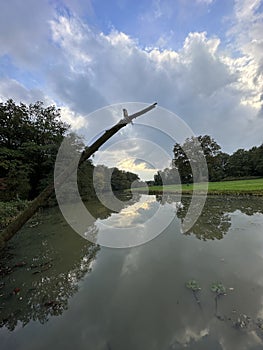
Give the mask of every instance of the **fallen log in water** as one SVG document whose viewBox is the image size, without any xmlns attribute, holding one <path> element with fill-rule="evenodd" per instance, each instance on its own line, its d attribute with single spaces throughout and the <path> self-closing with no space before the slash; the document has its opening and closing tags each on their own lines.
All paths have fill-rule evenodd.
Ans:
<svg viewBox="0 0 263 350">
<path fill-rule="evenodd" d="M 52 194 L 54 191 L 54 183 L 52 182 L 37 196 L 23 212 L 18 215 L 18 217 L 7 226 L 0 235 L 0 250 L 4 247 L 7 241 L 11 239 L 23 226 L 36 212 L 39 208 L 45 204 L 47 200 Z M 129 116 L 125 108 L 123 111 L 124 117 L 116 124 L 112 127 L 104 132 L 91 146 L 85 148 L 80 158 L 79 165 L 89 158 L 108 140 L 121 129 L 128 124 L 132 122 L 132 120 L 148 112 L 157 106 L 157 102 Z M 61 185 L 72 173 L 76 167 L 69 165 L 69 167 L 62 172 L 58 178 L 56 182 L 56 186 Z"/>
</svg>

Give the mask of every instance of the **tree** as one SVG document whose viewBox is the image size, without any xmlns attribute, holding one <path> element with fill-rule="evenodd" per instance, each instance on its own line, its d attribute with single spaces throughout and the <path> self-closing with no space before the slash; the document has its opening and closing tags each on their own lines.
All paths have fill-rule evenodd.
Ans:
<svg viewBox="0 0 263 350">
<path fill-rule="evenodd" d="M 109 168 L 104 165 L 97 165 L 96 167 L 94 180 L 94 184 L 96 188 L 99 192 L 106 192 L 111 190 L 114 191 L 120 191 L 126 189 L 130 189 L 131 185 L 134 181 L 139 180 L 139 176 L 131 172 L 127 172 L 119 169 L 115 167 L 113 168 Z"/>
<path fill-rule="evenodd" d="M 190 144 L 191 140 L 187 139 L 183 145 L 181 145 L 178 143 L 175 144 L 173 150 L 174 157 L 172 161 L 172 167 L 177 169 L 179 173 L 181 180 L 182 183 L 187 183 L 191 182 L 192 176 L 192 172 L 190 163 L 188 158 L 184 150 L 185 146 L 188 144 Z"/>
<path fill-rule="evenodd" d="M 207 180 L 207 170 L 208 168 L 209 181 L 218 181 L 224 178 L 226 165 L 228 161 L 229 155 L 225 153 L 221 152 L 221 148 L 214 139 L 208 135 L 200 136 L 187 138 L 182 144 L 178 143 L 174 144 L 173 153 L 172 166 L 163 170 L 159 170 L 157 174 L 154 177 L 154 184 L 157 185 L 167 184 L 188 183 L 193 182 L 193 172 L 195 175 L 195 181 L 201 182 Z M 206 161 L 207 169 L 204 163 L 204 156 Z"/>
<path fill-rule="evenodd" d="M 157 172 L 158 173 L 154 175 L 154 185 L 157 186 L 161 186 L 163 185 L 162 181 L 161 172 L 160 170 Z"/>
<path fill-rule="evenodd" d="M 226 153 L 222 152 L 219 152 L 214 158 L 210 164 L 209 171 L 209 177 L 210 181 L 220 181 L 225 178 L 226 174 L 226 168 L 227 168 L 230 157 L 230 155 Z"/>
<path fill-rule="evenodd" d="M 202 181 L 205 177 L 205 169 L 203 169 L 203 154 L 205 157 L 210 181 L 214 181 L 220 179 L 222 175 L 222 168 L 221 168 L 224 164 L 224 159 L 223 154 L 220 150 L 221 148 L 214 139 L 207 135 L 201 136 L 201 135 L 196 138 L 194 137 L 187 138 L 183 144 L 176 143 L 173 150 L 174 156 L 172 163 L 173 167 L 177 168 L 181 177 L 182 183 L 192 182 L 193 178 L 193 168 L 195 169 L 195 173 L 198 177 L 197 181 Z"/>
<path fill-rule="evenodd" d="M 202 155 L 205 156 L 209 177 L 209 181 L 220 181 L 226 178 L 235 178 L 256 176 L 257 177 L 263 176 L 263 143 L 258 147 L 255 146 L 248 150 L 243 149 L 239 149 L 231 155 L 228 154 L 221 151 L 221 147 L 213 138 L 208 135 L 201 135 L 196 138 L 192 137 L 186 139 L 183 144 L 176 143 L 174 146 L 173 151 L 174 156 L 172 162 L 172 169 L 167 168 L 163 170 L 159 170 L 157 174 L 154 175 L 154 184 L 157 185 L 178 183 L 177 174 L 172 171 L 177 170 L 180 175 L 181 181 L 183 183 L 189 183 L 193 181 L 193 168 L 197 176 L 196 181 L 203 181 L 205 178 L 204 167 L 199 165 L 203 165 Z M 200 152 L 200 144 L 201 146 L 202 152 Z"/>
<path fill-rule="evenodd" d="M 176 184 L 180 183 L 180 177 L 176 168 L 165 168 L 163 171 L 159 170 L 155 176 L 154 174 L 154 185 L 158 186 L 167 185 Z"/>
<path fill-rule="evenodd" d="M 263 176 L 263 144 L 258 147 L 255 146 L 248 150 L 243 149 L 239 149 L 230 156 L 226 168 L 226 176 L 231 177 L 242 177 L 259 176 Z"/>
<path fill-rule="evenodd" d="M 226 169 L 226 175 L 229 177 L 242 177 L 251 176 L 252 174 L 252 164 L 251 160 L 249 156 L 249 152 L 243 149 L 239 149 L 231 155 L 228 162 Z"/>
<path fill-rule="evenodd" d="M 81 164 L 78 170 L 78 184 L 80 195 L 83 201 L 87 201 L 91 199 L 96 197 L 96 194 L 94 189 L 93 180 L 93 176 L 94 166 L 91 160 L 87 159 L 83 164 Z"/>
<path fill-rule="evenodd" d="M 209 181 L 217 181 L 222 179 L 222 168 L 221 168 L 224 164 L 224 159 L 223 154 L 222 154 L 220 145 L 218 145 L 216 141 L 208 135 L 203 135 L 205 136 L 200 136 L 199 135 L 198 140 L 200 143 L 204 153 L 208 169 L 209 179 Z"/>
<path fill-rule="evenodd" d="M 263 176 L 263 144 L 262 144 L 258 147 L 252 147 L 249 151 L 249 155 L 250 155 L 253 172 L 253 175 L 256 176 Z"/>
<path fill-rule="evenodd" d="M 52 177 L 53 169 L 56 157 L 57 151 L 69 126 L 60 120 L 60 111 L 54 106 L 44 107 L 43 102 L 37 102 L 28 106 L 24 104 L 17 105 L 13 100 L 9 100 L 5 103 L 0 103 L 0 146 L 1 150 L 0 157 L 0 178 L 3 178 L 7 187 L 5 191 L 0 191 L 0 199 L 5 200 L 10 200 L 18 197 L 24 199 L 33 199 L 45 187 Z"/>
</svg>

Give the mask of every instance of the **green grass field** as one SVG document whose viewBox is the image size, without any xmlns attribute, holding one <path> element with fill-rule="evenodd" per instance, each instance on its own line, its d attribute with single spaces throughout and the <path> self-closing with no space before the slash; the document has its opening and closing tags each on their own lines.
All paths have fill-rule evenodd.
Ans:
<svg viewBox="0 0 263 350">
<path fill-rule="evenodd" d="M 218 182 L 210 182 L 208 185 L 208 194 L 240 194 L 263 195 L 263 178 L 259 178 L 261 179 L 245 180 L 226 181 Z M 157 192 L 178 193 L 181 189 L 184 194 L 191 193 L 193 189 L 193 184 L 187 185 L 167 185 L 163 187 L 161 186 L 153 186 L 149 188 L 151 193 Z M 198 183 L 194 185 L 196 190 L 200 191 L 200 193 L 204 192 L 206 187 L 206 183 Z M 143 192 L 147 190 L 147 188 L 137 188 L 138 192 Z"/>
</svg>

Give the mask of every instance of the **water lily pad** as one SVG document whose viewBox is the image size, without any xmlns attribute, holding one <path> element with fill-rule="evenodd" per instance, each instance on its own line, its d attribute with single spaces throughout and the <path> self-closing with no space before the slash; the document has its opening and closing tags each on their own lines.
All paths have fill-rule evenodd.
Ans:
<svg viewBox="0 0 263 350">
<path fill-rule="evenodd" d="M 218 295 L 222 295 L 226 293 L 226 289 L 224 285 L 220 282 L 216 282 L 212 284 L 211 287 L 211 291 L 217 294 Z"/>
<path fill-rule="evenodd" d="M 190 280 L 186 283 L 186 287 L 192 290 L 192 291 L 196 291 L 201 290 L 201 289 L 197 281 L 195 280 Z"/>
</svg>

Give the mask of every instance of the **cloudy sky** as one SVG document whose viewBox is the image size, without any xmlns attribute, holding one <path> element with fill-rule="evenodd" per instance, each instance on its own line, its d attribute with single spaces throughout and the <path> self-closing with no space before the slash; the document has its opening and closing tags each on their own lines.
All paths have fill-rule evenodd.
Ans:
<svg viewBox="0 0 263 350">
<path fill-rule="evenodd" d="M 38 100 L 61 107 L 62 116 L 88 141 L 119 118 L 113 113 L 93 112 L 108 105 L 120 103 L 116 108 L 127 107 L 126 102 L 136 102 L 151 103 L 157 101 L 158 105 L 171 111 L 181 118 L 193 131 L 195 135 L 208 134 L 215 138 L 224 151 L 231 153 L 238 148 L 246 148 L 263 143 L 263 14 L 263 2 L 259 0 L 149 0 L 134 1 L 128 0 L 23 0 L 10 0 L 1 2 L 0 21 L 0 100 L 11 98 L 18 102 L 32 103 Z M 149 159 L 150 146 L 165 148 L 162 143 L 167 146 L 171 143 L 162 141 L 163 128 L 158 138 L 152 130 L 133 125 L 114 140 L 116 144 L 101 151 L 96 158 L 110 159 L 109 165 L 120 165 L 134 171 L 145 171 L 143 177 L 149 178 L 154 169 L 168 165 L 167 157 L 155 156 L 164 159 L 163 163 Z M 163 125 L 169 123 L 170 130 L 177 127 L 161 109 L 149 118 L 163 118 Z"/>
</svg>

